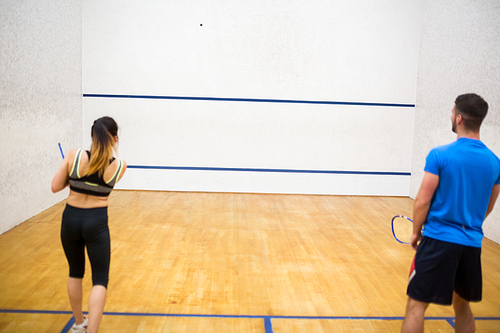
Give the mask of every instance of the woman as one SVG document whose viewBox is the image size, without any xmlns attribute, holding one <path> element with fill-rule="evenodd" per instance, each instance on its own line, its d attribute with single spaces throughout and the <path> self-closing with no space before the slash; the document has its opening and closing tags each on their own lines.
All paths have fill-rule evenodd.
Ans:
<svg viewBox="0 0 500 333">
<path fill-rule="evenodd" d="M 113 153 L 116 149 L 118 127 L 115 121 L 109 117 L 102 117 L 94 122 L 91 130 L 92 142 L 91 151 L 84 151 L 76 149 L 71 150 L 63 161 L 52 182 L 52 190 L 55 194 L 70 185 L 70 191 L 62 218 L 61 237 L 63 246 L 70 268 L 70 272 L 67 284 L 68 293 L 75 321 L 72 332 L 97 332 L 103 312 L 106 298 L 110 259 L 110 242 L 107 211 L 108 197 L 116 182 L 122 178 L 127 166 L 124 161 L 113 158 Z M 89 298 L 88 310 L 89 314 L 88 318 L 84 317 L 82 311 L 82 282 L 85 266 L 85 246 L 91 263 L 93 285 Z"/>
</svg>

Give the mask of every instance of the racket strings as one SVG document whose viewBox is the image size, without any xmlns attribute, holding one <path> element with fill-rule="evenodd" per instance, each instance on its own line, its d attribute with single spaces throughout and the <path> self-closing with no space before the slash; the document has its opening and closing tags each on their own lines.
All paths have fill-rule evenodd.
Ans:
<svg viewBox="0 0 500 333">
<path fill-rule="evenodd" d="M 403 244 L 409 244 L 411 236 L 413 232 L 413 222 L 410 218 L 403 215 L 397 215 L 393 217 L 391 222 L 392 232 L 395 239 L 399 242 Z"/>
</svg>

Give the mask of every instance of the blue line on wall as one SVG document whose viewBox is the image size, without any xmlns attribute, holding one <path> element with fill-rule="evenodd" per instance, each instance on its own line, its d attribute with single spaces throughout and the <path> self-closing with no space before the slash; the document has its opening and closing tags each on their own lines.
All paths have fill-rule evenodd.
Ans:
<svg viewBox="0 0 500 333">
<path fill-rule="evenodd" d="M 386 172 L 364 171 L 345 171 L 323 170 L 307 170 L 285 169 L 270 169 L 248 168 L 233 168 L 211 167 L 187 167 L 165 166 L 156 166 L 134 165 L 128 165 L 128 168 L 137 169 L 148 169 L 171 170 L 200 171 L 222 171 L 245 172 L 257 172 L 280 173 L 301 173 L 324 174 L 340 174 L 363 175 L 374 175 L 407 176 L 411 176 L 411 172 Z"/>
<path fill-rule="evenodd" d="M 172 96 L 161 96 L 139 95 L 123 95 L 101 94 L 83 94 L 83 97 L 106 98 L 135 99 L 156 99 L 179 100 L 209 101 L 239 102 L 249 102 L 272 103 L 283 103 L 306 104 L 317 104 L 338 105 L 361 106 L 397 107 L 414 108 L 415 104 L 384 103 L 354 102 L 330 101 L 299 100 L 266 99 L 240 98 L 229 98 L 207 97 Z"/>
</svg>

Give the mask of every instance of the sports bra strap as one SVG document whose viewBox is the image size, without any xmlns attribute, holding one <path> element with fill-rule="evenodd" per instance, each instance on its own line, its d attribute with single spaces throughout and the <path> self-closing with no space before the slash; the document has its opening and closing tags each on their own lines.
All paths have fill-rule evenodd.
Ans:
<svg viewBox="0 0 500 333">
<path fill-rule="evenodd" d="M 74 161 L 70 175 L 70 177 L 75 178 L 80 178 L 79 169 L 82 151 L 82 150 L 79 149 L 75 155 L 75 157 Z"/>
<path fill-rule="evenodd" d="M 123 163 L 121 159 L 118 159 L 118 162 L 119 164 L 115 171 L 115 172 L 110 180 L 105 183 L 109 185 L 111 186 L 114 186 L 117 181 L 120 174 L 121 174 L 122 166 L 123 168 Z"/>
</svg>

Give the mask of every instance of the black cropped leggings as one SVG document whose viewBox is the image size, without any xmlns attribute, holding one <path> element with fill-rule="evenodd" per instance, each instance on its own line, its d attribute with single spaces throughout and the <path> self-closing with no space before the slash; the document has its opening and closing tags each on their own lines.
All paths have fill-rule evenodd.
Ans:
<svg viewBox="0 0 500 333">
<path fill-rule="evenodd" d="M 107 288 L 109 276 L 110 256 L 110 239 L 108 223 L 107 207 L 86 209 L 78 208 L 66 205 L 62 218 L 61 237 L 62 243 L 69 265 L 69 276 L 73 278 L 83 278 L 85 271 L 85 255 L 84 251 L 86 246 L 92 270 L 92 277 L 93 285 L 101 285 Z"/>
</svg>

